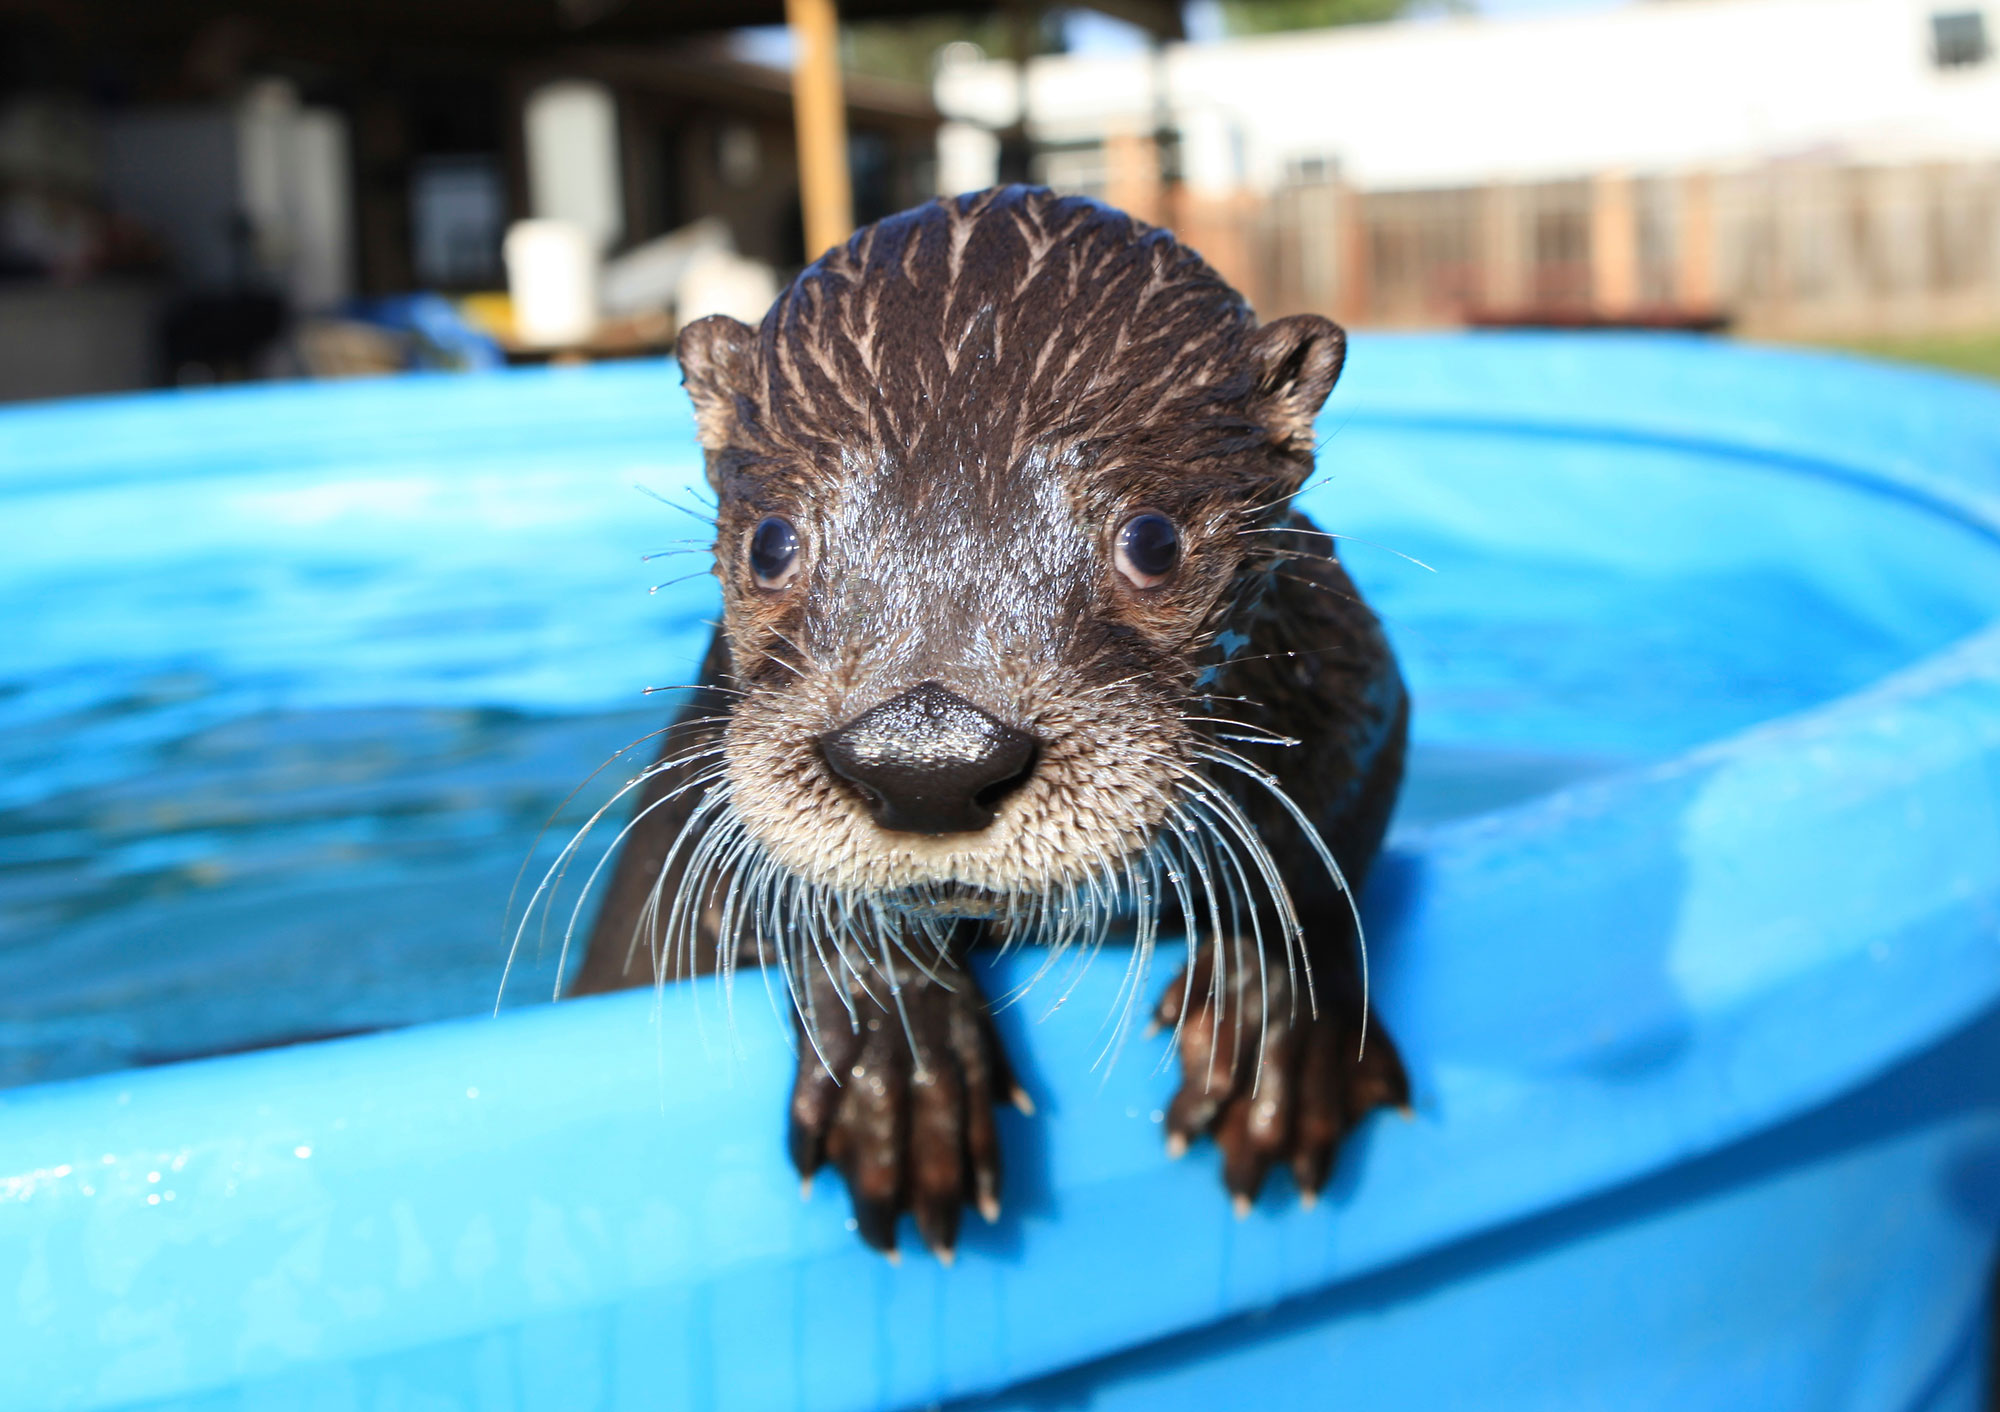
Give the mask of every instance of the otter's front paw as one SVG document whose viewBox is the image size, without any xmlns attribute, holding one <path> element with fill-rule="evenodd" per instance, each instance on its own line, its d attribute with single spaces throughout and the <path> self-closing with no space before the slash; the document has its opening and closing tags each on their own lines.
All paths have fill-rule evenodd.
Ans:
<svg viewBox="0 0 2000 1412">
<path fill-rule="evenodd" d="M 1360 1053 L 1360 1004 L 1322 976 L 1317 979 L 1317 1015 L 1302 976 L 1289 973 L 1282 958 L 1270 958 L 1260 973 L 1255 952 L 1245 945 L 1240 964 L 1226 965 L 1219 994 L 1214 986 L 1214 947 L 1203 947 L 1192 966 L 1169 983 L 1154 1018 L 1160 1026 L 1177 1028 L 1182 1082 L 1166 1113 L 1168 1153 L 1178 1158 L 1197 1135 L 1211 1135 L 1222 1152 L 1224 1179 L 1239 1215 L 1246 1214 L 1272 1166 L 1288 1163 L 1305 1203 L 1312 1204 L 1326 1183 L 1340 1142 L 1375 1108 L 1408 1104 L 1408 1081 L 1394 1045 L 1375 1020 L 1369 1022 L 1365 1054 Z"/>
<path fill-rule="evenodd" d="M 852 1015 L 830 980 L 815 974 L 811 1009 L 817 1044 L 801 1034 L 798 1072 L 790 1107 L 790 1154 L 807 1187 L 823 1162 L 830 1161 L 846 1180 L 859 1233 L 868 1244 L 896 1259 L 896 1225 L 901 1212 L 909 1211 L 925 1244 L 947 1264 L 953 1258 L 962 1206 L 973 1204 L 990 1223 L 999 1215 L 1000 1163 L 993 1105 L 1008 1101 L 1030 1113 L 1033 1107 L 1015 1082 L 982 998 L 968 973 L 954 969 L 938 973 L 947 984 L 916 972 L 902 978 L 900 1008 L 879 970 L 865 976 L 872 995 L 855 990 Z"/>
</svg>

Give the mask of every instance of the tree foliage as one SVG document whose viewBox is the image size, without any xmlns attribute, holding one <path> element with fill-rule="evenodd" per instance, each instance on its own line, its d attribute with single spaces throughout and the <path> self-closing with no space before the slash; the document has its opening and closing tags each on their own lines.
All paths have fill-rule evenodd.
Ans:
<svg viewBox="0 0 2000 1412">
<path fill-rule="evenodd" d="M 970 41 L 992 57 L 1012 57 L 1016 44 L 1025 42 L 1030 54 L 1059 52 L 1063 46 L 1059 18 L 1054 12 L 1046 12 L 1019 34 L 1006 17 L 994 15 L 973 16 L 945 14 L 890 21 L 862 21 L 842 25 L 843 66 L 852 72 L 929 86 L 938 52 L 951 42 Z"/>
<path fill-rule="evenodd" d="M 1410 0 L 1222 0 L 1220 8 L 1225 29 L 1232 34 L 1259 34 L 1385 21 L 1403 15 L 1410 7 Z"/>
</svg>

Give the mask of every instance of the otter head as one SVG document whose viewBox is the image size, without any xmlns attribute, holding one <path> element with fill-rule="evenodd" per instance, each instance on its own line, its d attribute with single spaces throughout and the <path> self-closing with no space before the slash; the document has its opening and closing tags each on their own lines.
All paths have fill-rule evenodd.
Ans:
<svg viewBox="0 0 2000 1412">
<path fill-rule="evenodd" d="M 739 824 L 734 862 L 754 858 L 813 894 L 921 916 L 1030 916 L 1054 897 L 1108 894 L 1170 824 L 1194 760 L 1193 693 L 1266 570 L 1245 530 L 1273 524 L 1311 466 L 1311 422 L 1341 369 L 1345 339 L 1328 320 L 1299 316 L 1259 327 L 1240 295 L 1172 236 L 1091 201 L 1017 187 L 933 203 L 868 227 L 803 271 L 755 329 L 718 316 L 688 326 L 678 348 L 718 504 L 716 554 L 735 700 L 724 738 L 725 809 Z"/>
</svg>

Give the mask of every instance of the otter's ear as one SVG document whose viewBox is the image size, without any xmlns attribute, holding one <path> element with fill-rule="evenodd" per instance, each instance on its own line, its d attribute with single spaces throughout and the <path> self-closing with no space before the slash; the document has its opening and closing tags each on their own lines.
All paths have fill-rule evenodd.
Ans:
<svg viewBox="0 0 2000 1412">
<path fill-rule="evenodd" d="M 1344 363 L 1346 340 L 1341 327 L 1318 315 L 1297 315 L 1274 321 L 1253 333 L 1250 346 L 1257 382 L 1254 403 L 1275 444 L 1293 451 L 1312 452 L 1312 422 L 1335 384 Z"/>
<path fill-rule="evenodd" d="M 677 336 L 676 353 L 685 386 L 696 412 L 698 439 L 705 450 L 719 451 L 733 442 L 739 429 L 738 398 L 755 393 L 755 331 L 727 315 L 711 315 L 686 326 Z"/>
</svg>

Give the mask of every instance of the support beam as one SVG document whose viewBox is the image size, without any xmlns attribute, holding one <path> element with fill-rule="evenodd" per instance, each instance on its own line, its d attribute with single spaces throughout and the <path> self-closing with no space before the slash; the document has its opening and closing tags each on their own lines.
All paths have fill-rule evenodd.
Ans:
<svg viewBox="0 0 2000 1412">
<path fill-rule="evenodd" d="M 853 220 L 844 105 L 838 47 L 838 20 L 834 0 L 786 0 L 786 13 L 795 48 L 793 90 L 800 185 L 808 259 L 814 259 L 852 234 Z"/>
<path fill-rule="evenodd" d="M 1713 178 L 1707 173 L 1691 173 L 1680 178 L 1676 240 L 1676 263 L 1673 298 L 1682 309 L 1706 313 L 1720 306 L 1716 258 L 1716 217 Z"/>
<path fill-rule="evenodd" d="M 1592 178 L 1590 251 L 1591 301 L 1595 313 L 1612 317 L 1628 314 L 1638 302 L 1638 237 L 1635 184 L 1629 174 L 1607 171 Z"/>
</svg>

